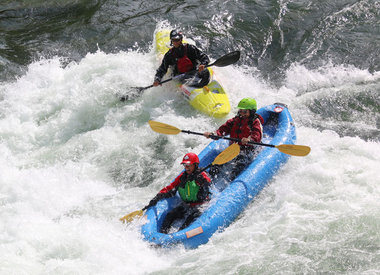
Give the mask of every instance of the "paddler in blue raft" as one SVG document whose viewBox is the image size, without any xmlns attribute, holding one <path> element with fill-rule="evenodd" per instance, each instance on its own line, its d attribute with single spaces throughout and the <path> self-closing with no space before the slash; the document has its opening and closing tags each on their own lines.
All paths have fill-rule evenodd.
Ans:
<svg viewBox="0 0 380 275">
<path fill-rule="evenodd" d="M 154 79 L 153 86 L 159 86 L 163 77 L 167 72 L 170 65 L 173 71 L 173 76 L 182 75 L 178 80 L 186 85 L 198 88 L 204 87 L 209 83 L 210 77 L 210 72 L 204 67 L 210 63 L 209 57 L 195 46 L 193 45 L 182 42 L 183 38 L 183 34 L 175 29 L 170 32 L 170 39 L 173 46 L 165 55 L 160 66 L 157 70 Z M 198 70 L 195 69 L 199 63 Z"/>
<path fill-rule="evenodd" d="M 229 135 L 232 138 L 236 138 L 242 140 L 238 143 L 240 146 L 240 154 L 233 160 L 229 163 L 225 164 L 226 168 L 223 170 L 228 176 L 229 181 L 231 181 L 243 171 L 246 166 L 252 162 L 258 151 L 253 145 L 247 143 L 251 141 L 256 142 L 261 142 L 263 134 L 263 129 L 262 125 L 264 121 L 260 115 L 256 114 L 257 107 L 257 103 L 255 99 L 247 97 L 242 99 L 239 103 L 237 107 L 239 110 L 237 115 L 229 120 L 217 129 L 215 133 L 209 132 L 204 132 L 204 136 L 208 138 L 212 135 L 223 136 Z M 218 166 L 214 166 L 209 170 L 210 175 L 215 176 L 223 169 L 218 169 Z"/>
<path fill-rule="evenodd" d="M 175 178 L 175 180 L 170 184 L 162 189 L 149 203 L 144 209 L 147 209 L 157 204 L 161 199 L 171 197 L 176 195 L 177 190 L 182 201 L 180 205 L 171 210 L 166 216 L 163 222 L 160 232 L 167 234 L 169 231 L 173 222 L 178 219 L 185 219 L 179 230 L 187 227 L 198 217 L 202 214 L 200 207 L 210 200 L 210 193 L 209 189 L 211 180 L 207 173 L 199 169 L 199 157 L 194 153 L 187 153 L 183 158 L 182 163 L 184 165 L 185 171 Z"/>
</svg>

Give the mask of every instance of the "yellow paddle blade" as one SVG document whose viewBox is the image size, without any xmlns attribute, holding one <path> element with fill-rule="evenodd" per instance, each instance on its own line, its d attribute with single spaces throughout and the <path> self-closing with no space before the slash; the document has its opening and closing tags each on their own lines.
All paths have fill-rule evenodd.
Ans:
<svg viewBox="0 0 380 275">
<path fill-rule="evenodd" d="M 136 211 L 135 211 L 131 213 L 124 216 L 125 217 L 120 218 L 120 222 L 121 221 L 125 223 L 130 223 L 136 216 L 140 216 L 140 218 L 143 214 L 143 210 L 138 210 Z"/>
<path fill-rule="evenodd" d="M 151 120 L 148 121 L 148 122 L 152 130 L 159 133 L 171 135 L 175 135 L 181 132 L 181 130 L 173 126 L 163 123 Z"/>
<path fill-rule="evenodd" d="M 301 145 L 294 145 L 288 144 L 284 144 L 282 145 L 276 145 L 275 147 L 280 151 L 286 154 L 288 154 L 294 156 L 304 156 L 308 155 L 311 150 L 311 148 L 307 146 Z"/>
<path fill-rule="evenodd" d="M 236 157 L 240 152 L 240 146 L 236 143 L 235 143 L 231 145 L 223 151 L 216 157 L 212 163 L 212 165 L 221 165 L 230 161 Z"/>
</svg>

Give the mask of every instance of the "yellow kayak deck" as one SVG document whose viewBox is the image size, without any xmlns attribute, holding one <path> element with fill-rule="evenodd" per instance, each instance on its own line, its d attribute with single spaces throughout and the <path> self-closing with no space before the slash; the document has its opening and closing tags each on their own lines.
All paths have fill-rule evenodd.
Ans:
<svg viewBox="0 0 380 275">
<path fill-rule="evenodd" d="M 229 101 L 228 96 L 221 85 L 215 78 L 213 70 L 209 67 L 207 68 L 210 72 L 210 81 L 208 85 L 201 88 L 197 88 L 188 86 L 184 84 L 178 83 L 179 90 L 183 93 L 184 97 L 188 100 L 190 105 L 201 112 L 214 117 L 223 117 L 227 115 L 230 111 L 231 107 Z M 167 51 L 171 48 L 170 41 L 170 30 L 159 30 L 155 35 L 155 41 L 156 51 L 158 55 L 159 60 L 161 60 Z M 187 43 L 185 39 L 183 43 Z"/>
</svg>

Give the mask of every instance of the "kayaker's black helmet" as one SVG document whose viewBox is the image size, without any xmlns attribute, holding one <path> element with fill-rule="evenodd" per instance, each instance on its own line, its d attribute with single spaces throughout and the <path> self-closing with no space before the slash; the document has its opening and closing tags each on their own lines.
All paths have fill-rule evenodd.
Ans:
<svg viewBox="0 0 380 275">
<path fill-rule="evenodd" d="M 183 38 L 182 32 L 180 32 L 176 30 L 172 30 L 170 33 L 170 40 L 174 39 L 177 40 L 182 40 Z"/>
</svg>

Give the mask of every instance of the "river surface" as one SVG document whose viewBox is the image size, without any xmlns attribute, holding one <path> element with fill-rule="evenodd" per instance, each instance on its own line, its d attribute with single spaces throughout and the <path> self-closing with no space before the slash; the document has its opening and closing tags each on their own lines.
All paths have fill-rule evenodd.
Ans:
<svg viewBox="0 0 380 275">
<path fill-rule="evenodd" d="M 380 268 L 380 59 L 380 2 L 373 0 L 305 0 L 150 1 L 92 0 L 30 1 L 0 0 L 0 274 L 302 274 L 380 274 Z M 231 226 L 212 237 L 208 243 L 194 250 L 186 250 L 180 246 L 169 249 L 157 249 L 142 240 L 139 220 L 127 226 L 119 222 L 119 218 L 142 207 L 181 171 L 180 162 L 184 154 L 190 151 L 199 153 L 210 141 L 199 136 L 185 135 L 164 136 L 152 132 L 147 123 L 150 118 L 179 128 L 202 132 L 214 130 L 228 118 L 214 119 L 200 113 L 189 105 L 171 82 L 145 91 L 133 100 L 121 102 L 117 96 L 133 94 L 132 86 L 150 86 L 158 64 L 154 47 L 154 32 L 164 28 L 178 28 L 213 60 L 231 51 L 240 50 L 243 55 L 237 64 L 213 70 L 229 95 L 232 110 L 228 119 L 237 111 L 236 106 L 243 97 L 255 97 L 259 107 L 278 102 L 287 104 L 296 124 L 298 144 L 311 146 L 312 152 L 306 157 L 292 157 L 288 162 Z"/>
</svg>

